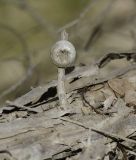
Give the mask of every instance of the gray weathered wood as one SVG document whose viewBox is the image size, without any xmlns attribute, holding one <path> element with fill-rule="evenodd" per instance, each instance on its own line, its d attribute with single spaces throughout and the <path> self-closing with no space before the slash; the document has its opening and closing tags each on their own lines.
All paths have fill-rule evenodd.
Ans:
<svg viewBox="0 0 136 160">
<path fill-rule="evenodd" d="M 124 68 L 113 72 L 107 73 L 102 69 L 100 69 L 96 66 L 86 67 L 80 68 L 65 77 L 65 83 L 67 90 L 68 110 L 62 110 L 59 106 L 56 86 L 58 81 L 54 81 L 42 87 L 34 88 L 29 92 L 11 103 L 7 104 L 1 108 L 0 127 L 0 159 L 21 160 L 46 160 L 51 159 L 55 160 L 64 158 L 73 157 L 78 160 L 84 159 L 89 160 L 89 159 L 93 160 L 104 156 L 108 153 L 110 142 L 113 141 L 117 144 L 120 143 L 120 145 L 125 146 L 125 150 L 126 154 L 135 154 L 134 146 L 136 146 L 136 142 L 135 139 L 130 139 L 128 135 L 135 133 L 136 119 L 134 112 L 136 107 L 135 101 L 131 101 L 130 98 L 126 98 L 127 93 L 132 91 L 135 96 L 136 90 L 136 65 L 134 64 Z M 124 88 L 120 84 L 125 84 Z M 122 90 L 118 92 L 121 88 Z"/>
</svg>

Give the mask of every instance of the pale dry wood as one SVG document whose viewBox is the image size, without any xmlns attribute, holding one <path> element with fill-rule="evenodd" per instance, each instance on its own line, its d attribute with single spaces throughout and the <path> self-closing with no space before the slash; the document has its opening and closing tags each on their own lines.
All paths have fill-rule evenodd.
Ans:
<svg viewBox="0 0 136 160">
<path fill-rule="evenodd" d="M 66 94 L 65 88 L 65 84 L 63 78 L 64 80 L 65 73 L 65 69 L 61 68 L 58 68 L 58 78 L 57 91 L 59 99 L 60 107 L 64 110 L 66 110 L 67 105 L 68 107 Z"/>
<path fill-rule="evenodd" d="M 25 119 L 17 119 L 8 123 L 0 124 L 0 150 L 6 150 L 14 157 L 19 158 L 25 155 L 27 157 L 28 155 L 33 157 L 36 150 L 41 159 L 46 159 L 55 157 L 54 159 L 67 157 L 68 155 L 72 155 L 72 151 L 73 152 L 79 149 L 83 149 L 84 145 L 82 144 L 82 140 L 85 140 L 88 136 L 88 128 L 96 132 L 91 133 L 91 139 L 96 141 L 91 146 L 99 146 L 99 139 L 101 142 L 101 136 L 95 133 L 98 132 L 112 139 L 121 140 L 126 141 L 129 145 L 129 146 L 136 143 L 136 141 L 117 135 L 120 129 L 119 125 L 124 125 L 127 129 L 127 119 L 131 117 L 129 114 L 131 110 L 125 106 L 121 106 L 126 108 L 122 114 L 121 109 L 115 117 L 105 117 L 105 121 L 101 122 L 102 123 L 97 122 L 92 128 L 89 127 L 93 120 L 87 120 L 82 123 L 74 120 L 70 120 L 69 118 L 59 118 L 63 115 L 58 115 L 58 118 L 55 116 L 57 112 L 53 108 L 52 112 L 52 116 L 54 112 L 54 117 L 54 118 L 46 113 L 41 114 L 36 116 Z M 124 103 L 120 102 L 117 104 L 124 105 Z M 68 122 L 73 123 L 73 125 L 67 123 Z M 114 132 L 116 133 L 112 133 L 112 129 Z M 77 143 L 78 140 L 81 143 Z M 30 151 L 26 152 L 26 149 Z M 67 121 L 65 123 L 62 121 Z M 105 140 L 102 141 L 106 142 Z"/>
<path fill-rule="evenodd" d="M 74 90 L 81 88 L 85 86 L 89 86 L 99 84 L 107 81 L 114 78 L 122 76 L 124 74 L 125 74 L 130 71 L 133 70 L 135 71 L 136 67 L 135 63 L 134 65 L 121 69 L 111 72 L 107 74 L 108 76 L 105 75 L 105 71 L 101 70 L 100 69 L 98 73 L 98 68 L 94 66 L 92 66 L 87 69 L 87 67 L 83 67 L 83 68 L 77 70 L 65 77 L 65 82 L 66 92 L 68 93 Z M 51 91 L 54 92 L 55 95 L 53 97 L 57 95 L 57 89 L 56 91 L 57 82 L 56 80 L 53 81 L 44 86 L 41 86 L 34 88 L 29 92 L 21 97 L 17 99 L 16 98 L 16 102 L 21 104 L 24 105 L 30 103 L 34 103 L 38 101 L 41 97 L 42 95 Z M 51 98 L 50 95 L 47 99 L 47 101 Z M 74 82 L 74 79 L 78 79 L 76 80 Z M 56 92 L 56 95 L 55 93 Z"/>
<path fill-rule="evenodd" d="M 17 108 L 30 111 L 30 112 L 39 113 L 41 111 L 39 111 L 36 109 L 35 109 L 21 105 L 11 101 L 7 100 L 6 103 L 7 104 L 10 106 L 13 106 Z"/>
<path fill-rule="evenodd" d="M 67 91 L 67 99 L 71 101 L 68 105 L 69 110 L 61 110 L 58 104 L 57 85 L 57 81 L 54 81 L 42 87 L 33 88 L 30 92 L 14 101 L 9 106 L 5 106 L 1 109 L 0 130 L 0 159 L 7 157 L 10 159 L 27 160 L 31 160 L 35 158 L 38 160 L 45 160 L 50 159 L 57 160 L 74 156 L 77 156 L 77 160 L 83 159 L 84 157 L 88 160 L 92 160 L 107 155 L 107 145 L 113 141 L 125 146 L 124 148 L 125 152 L 131 154 L 136 153 L 132 146 L 136 146 L 136 140 L 130 138 L 135 131 L 136 117 L 135 119 L 134 108 L 126 106 L 125 98 L 115 93 L 119 91 L 116 90 L 116 79 L 118 78 L 126 84 L 127 80 L 126 90 L 131 90 L 132 84 L 135 88 L 135 81 L 136 65 L 133 64 L 123 69 L 108 73 L 108 76 L 104 74 L 104 70 L 100 69 L 96 66 L 86 67 L 80 68 L 74 71 L 65 77 L 65 85 L 71 89 Z M 101 100 L 99 101 L 101 108 L 96 108 L 96 110 L 102 110 L 102 105 L 111 95 L 116 97 L 116 101 L 107 109 L 111 114 L 111 116 L 98 114 L 89 108 L 89 106 L 85 106 L 83 101 L 81 92 L 85 93 L 86 98 L 90 103 L 88 96 L 93 97 L 92 91 L 94 94 L 96 104 L 99 99 Z M 12 117 L 14 112 L 16 111 L 20 112 L 22 110 L 27 110 L 27 115 L 24 117 Z M 39 111 L 40 108 L 42 113 L 34 113 L 31 111 Z M 12 118 L 8 118 L 10 115 Z"/>
</svg>

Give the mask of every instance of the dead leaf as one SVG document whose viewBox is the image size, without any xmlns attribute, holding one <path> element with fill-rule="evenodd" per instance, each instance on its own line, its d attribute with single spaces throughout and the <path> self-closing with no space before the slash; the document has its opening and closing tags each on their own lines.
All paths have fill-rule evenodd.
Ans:
<svg viewBox="0 0 136 160">
<path fill-rule="evenodd" d="M 125 96 L 126 92 L 130 90 L 134 90 L 132 89 L 134 88 L 131 82 L 124 78 L 125 79 L 121 78 L 123 79 L 114 78 L 116 79 L 109 80 L 108 83 L 111 88 L 122 97 Z"/>
<path fill-rule="evenodd" d="M 120 95 L 120 96 L 124 96 L 125 92 L 123 80 L 122 79 L 114 78 L 116 79 L 112 79 L 108 81 L 109 86 L 114 90 L 112 91 L 114 91 Z"/>
<path fill-rule="evenodd" d="M 125 94 L 125 101 L 128 106 L 136 106 L 136 91 L 132 90 L 128 90 Z"/>
</svg>

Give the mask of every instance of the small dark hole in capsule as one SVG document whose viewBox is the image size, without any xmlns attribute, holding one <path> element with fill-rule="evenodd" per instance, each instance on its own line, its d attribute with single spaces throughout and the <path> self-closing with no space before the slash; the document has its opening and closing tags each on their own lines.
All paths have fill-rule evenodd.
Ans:
<svg viewBox="0 0 136 160">
<path fill-rule="evenodd" d="M 66 53 L 69 52 L 65 49 L 59 51 L 62 53 Z"/>
</svg>

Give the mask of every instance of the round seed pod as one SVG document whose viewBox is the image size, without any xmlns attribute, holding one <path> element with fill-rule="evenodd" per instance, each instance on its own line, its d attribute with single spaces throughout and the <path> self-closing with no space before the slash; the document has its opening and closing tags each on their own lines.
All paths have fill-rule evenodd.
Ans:
<svg viewBox="0 0 136 160">
<path fill-rule="evenodd" d="M 54 64 L 58 67 L 63 68 L 71 66 L 74 62 L 76 58 L 76 51 L 74 46 L 73 45 L 73 44 L 66 40 L 61 40 L 57 42 L 56 42 L 54 46 L 52 47 L 51 52 L 51 57 L 53 61 Z"/>
</svg>

